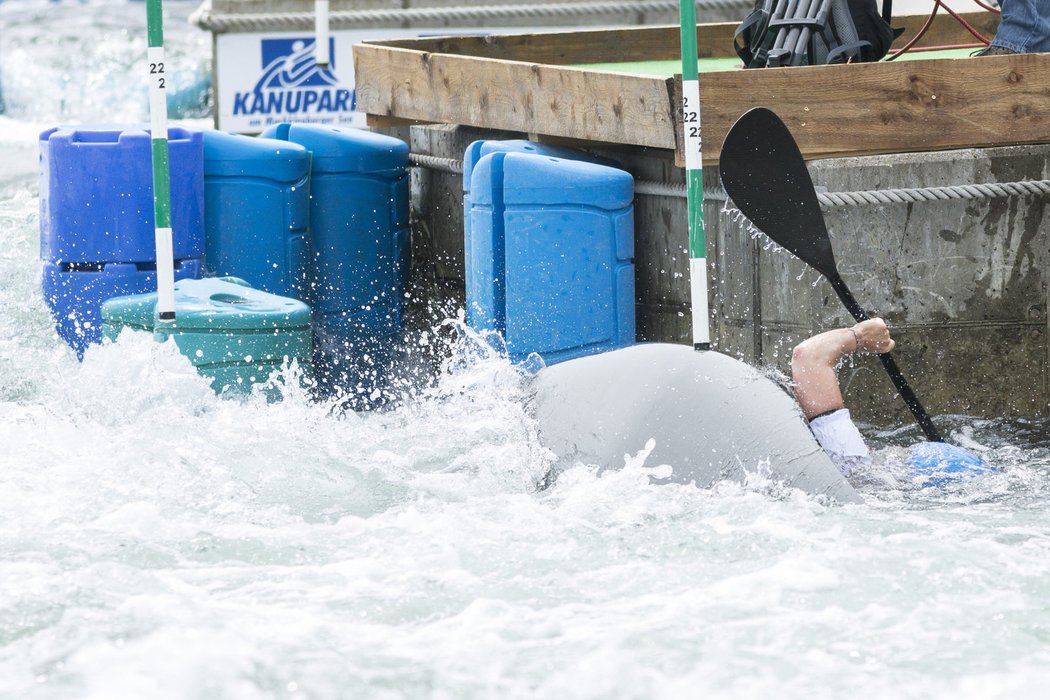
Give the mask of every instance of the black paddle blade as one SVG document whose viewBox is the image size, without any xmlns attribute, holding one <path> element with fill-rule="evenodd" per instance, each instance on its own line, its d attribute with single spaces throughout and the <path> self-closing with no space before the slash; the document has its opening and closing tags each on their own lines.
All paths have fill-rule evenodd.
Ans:
<svg viewBox="0 0 1050 700">
<path fill-rule="evenodd" d="M 829 236 L 812 181 L 800 151 L 790 132 L 778 116 L 767 108 L 754 108 L 741 116 L 727 134 L 720 155 L 720 170 L 723 186 L 735 205 L 750 221 L 775 242 L 830 279 L 839 276 Z"/>
<path fill-rule="evenodd" d="M 812 182 L 799 149 L 787 128 L 776 114 L 766 108 L 755 108 L 741 116 L 727 134 L 720 156 L 721 177 L 724 188 L 740 211 L 771 239 L 825 276 L 850 313 L 858 321 L 868 318 L 838 273 L 826 226 Z M 879 357 L 895 386 L 930 441 L 943 441 L 939 433 L 889 353 L 882 353 Z"/>
</svg>

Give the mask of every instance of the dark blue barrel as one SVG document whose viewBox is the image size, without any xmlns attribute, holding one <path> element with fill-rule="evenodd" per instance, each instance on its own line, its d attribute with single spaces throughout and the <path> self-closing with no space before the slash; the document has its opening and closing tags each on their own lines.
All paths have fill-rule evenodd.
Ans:
<svg viewBox="0 0 1050 700">
<path fill-rule="evenodd" d="M 314 279 L 315 376 L 321 393 L 345 391 L 367 396 L 384 383 L 401 338 L 401 311 L 409 265 L 408 192 L 408 147 L 403 141 L 367 131 L 298 124 L 282 124 L 267 129 L 262 136 L 302 144 L 312 155 L 310 225 L 315 250 Z"/>
<path fill-rule="evenodd" d="M 156 286 L 156 265 L 151 143 L 149 130 L 141 126 L 57 127 L 40 134 L 40 222 L 44 296 L 54 316 L 58 333 L 81 356 L 88 345 L 101 340 L 100 304 L 109 297 L 154 290 Z M 204 250 L 203 209 L 203 149 L 201 132 L 174 126 L 169 129 L 169 149 L 173 242 L 176 278 L 199 277 Z"/>
<path fill-rule="evenodd" d="M 44 261 L 43 266 L 42 288 L 44 298 L 51 310 L 58 335 L 76 351 L 78 358 L 82 358 L 89 345 L 99 343 L 102 338 L 101 304 L 114 297 L 151 292 L 157 290 L 156 269 L 155 263 L 106 263 L 102 264 L 56 263 Z M 175 280 L 198 279 L 203 275 L 200 259 L 175 260 Z"/>
<path fill-rule="evenodd" d="M 468 270 L 467 302 L 476 328 L 501 332 L 511 360 L 520 361 L 535 352 L 549 364 L 634 343 L 635 337 L 633 241 L 633 177 L 621 170 L 601 165 L 522 153 L 493 153 L 482 157 L 473 169 L 471 185 L 470 233 L 466 245 L 474 269 Z"/>
<path fill-rule="evenodd" d="M 256 289 L 310 303 L 312 272 L 312 246 L 308 235 L 310 154 L 303 146 L 285 141 L 236 135 L 208 130 L 204 135 L 205 266 L 210 275 L 239 277 Z"/>
</svg>

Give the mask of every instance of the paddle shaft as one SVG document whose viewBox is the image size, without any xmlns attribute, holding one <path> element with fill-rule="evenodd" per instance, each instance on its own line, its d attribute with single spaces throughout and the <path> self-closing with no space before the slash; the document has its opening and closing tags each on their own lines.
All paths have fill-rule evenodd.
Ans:
<svg viewBox="0 0 1050 700">
<path fill-rule="evenodd" d="M 944 440 L 921 404 L 890 353 L 879 353 L 879 359 L 901 397 L 903 398 L 929 441 L 934 442 L 943 442 Z M 857 302 L 846 284 L 838 275 L 827 278 L 849 313 L 859 322 L 868 320 L 869 316 Z"/>
</svg>

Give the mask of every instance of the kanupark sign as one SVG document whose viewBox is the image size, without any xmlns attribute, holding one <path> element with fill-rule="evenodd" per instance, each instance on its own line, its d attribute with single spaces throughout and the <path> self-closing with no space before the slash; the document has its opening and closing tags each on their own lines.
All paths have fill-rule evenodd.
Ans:
<svg viewBox="0 0 1050 700">
<path fill-rule="evenodd" d="M 332 32 L 329 41 L 330 63 L 322 68 L 314 59 L 315 39 L 309 32 L 224 34 L 217 36 L 216 55 L 217 104 L 218 128 L 230 132 L 256 133 L 273 124 L 288 121 L 315 123 L 335 126 L 363 123 L 365 115 L 354 113 L 354 82 L 352 44 L 363 39 L 358 32 Z"/>
<path fill-rule="evenodd" d="M 216 36 L 216 75 L 217 127 L 222 130 L 240 133 L 257 133 L 274 124 L 285 122 L 310 123 L 334 126 L 365 126 L 365 114 L 355 112 L 354 73 L 352 46 L 362 41 L 396 38 L 470 34 L 523 33 L 538 31 L 533 28 L 489 28 L 482 32 L 474 29 L 385 29 L 332 31 L 329 38 L 329 63 L 325 66 L 318 65 L 315 59 L 315 36 L 310 32 L 227 33 Z"/>
</svg>

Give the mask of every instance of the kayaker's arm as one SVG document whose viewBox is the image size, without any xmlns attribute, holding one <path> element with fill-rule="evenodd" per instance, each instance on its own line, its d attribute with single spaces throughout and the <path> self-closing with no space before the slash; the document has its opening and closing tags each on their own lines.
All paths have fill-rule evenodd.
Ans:
<svg viewBox="0 0 1050 700">
<path fill-rule="evenodd" d="M 845 355 L 857 352 L 888 353 L 895 344 L 884 321 L 880 319 L 871 319 L 849 327 L 832 330 L 813 336 L 795 347 L 792 357 L 792 374 L 796 396 L 818 442 L 844 476 L 849 476 L 853 468 L 870 463 L 870 453 L 844 405 L 835 367 Z"/>
<path fill-rule="evenodd" d="M 816 417 L 844 407 L 843 400 L 835 368 L 843 357 L 854 352 L 881 353 L 891 351 L 895 344 L 884 321 L 876 318 L 861 322 L 853 326 L 831 330 L 809 338 L 794 348 L 791 365 L 795 394 L 807 419 Z"/>
</svg>

